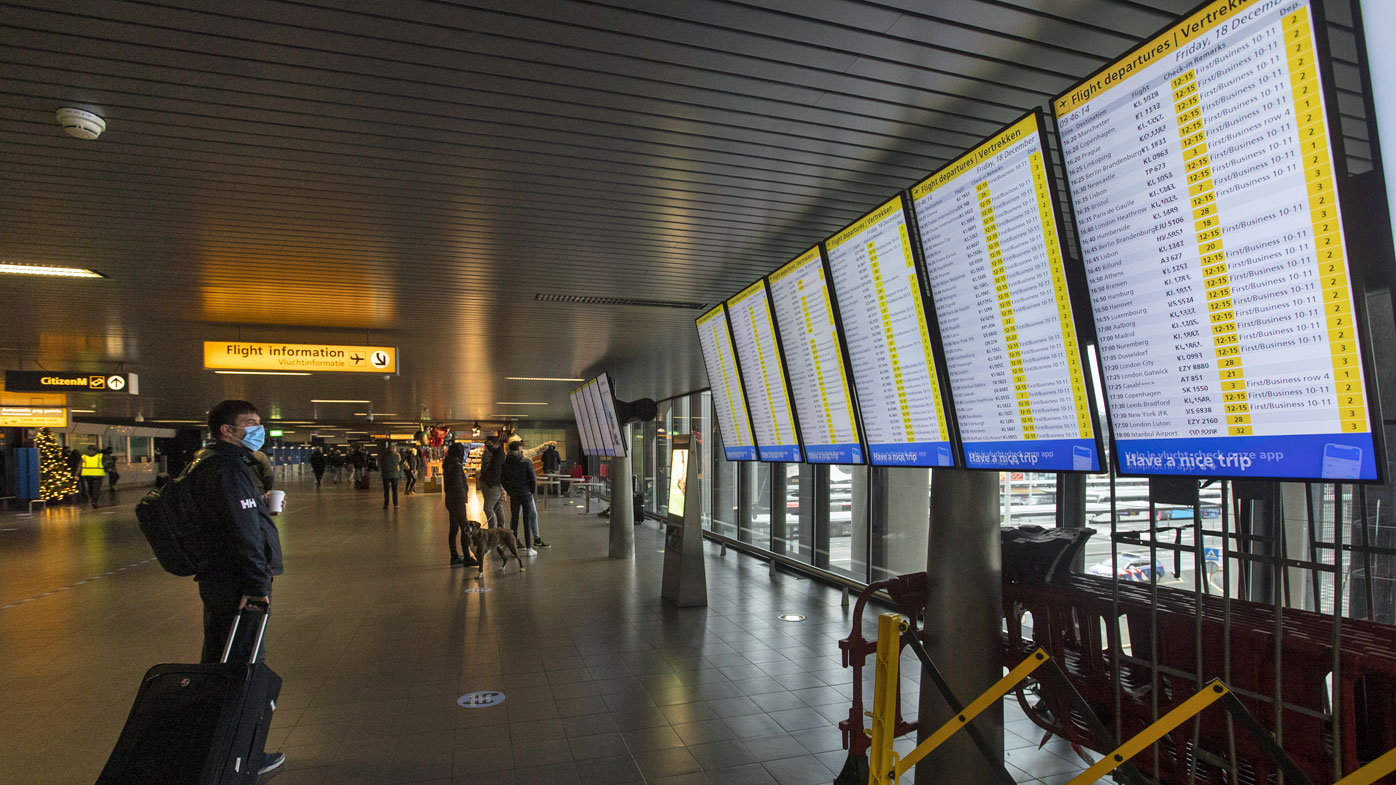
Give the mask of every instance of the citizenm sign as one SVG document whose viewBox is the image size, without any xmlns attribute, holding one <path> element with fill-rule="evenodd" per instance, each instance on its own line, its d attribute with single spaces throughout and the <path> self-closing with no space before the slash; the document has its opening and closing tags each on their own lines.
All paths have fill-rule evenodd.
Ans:
<svg viewBox="0 0 1396 785">
<path fill-rule="evenodd" d="M 71 371 L 5 371 L 5 390 L 11 392 L 47 392 L 58 393 L 73 392 L 122 393 L 137 394 L 139 386 L 137 373 L 100 374 Z"/>
</svg>

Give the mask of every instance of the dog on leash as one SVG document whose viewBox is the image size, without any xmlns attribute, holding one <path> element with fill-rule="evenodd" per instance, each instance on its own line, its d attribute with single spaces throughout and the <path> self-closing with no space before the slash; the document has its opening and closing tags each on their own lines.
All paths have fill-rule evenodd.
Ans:
<svg viewBox="0 0 1396 785">
<path fill-rule="evenodd" d="M 489 551 L 494 550 L 502 560 L 500 571 L 505 571 L 510 553 L 518 561 L 521 573 L 525 568 L 518 551 L 516 537 L 511 530 L 504 528 L 488 528 L 475 521 L 468 521 L 468 535 L 472 550 L 479 565 L 477 575 L 482 576 L 486 557 Z"/>
</svg>

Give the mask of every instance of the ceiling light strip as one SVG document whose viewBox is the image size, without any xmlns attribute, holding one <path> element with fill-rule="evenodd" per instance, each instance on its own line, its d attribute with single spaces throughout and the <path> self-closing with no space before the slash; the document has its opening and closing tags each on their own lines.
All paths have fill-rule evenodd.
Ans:
<svg viewBox="0 0 1396 785">
<path fill-rule="evenodd" d="M 583 378 L 561 377 L 529 377 L 505 376 L 505 380 L 528 381 L 561 382 L 580 382 L 587 381 Z"/>
<path fill-rule="evenodd" d="M 41 276 L 80 278 L 108 278 L 103 274 L 91 269 L 57 266 L 10 263 L 0 263 L 0 274 L 7 274 Z"/>
<path fill-rule="evenodd" d="M 311 376 L 312 374 L 308 372 L 263 371 L 246 371 L 224 370 L 216 370 L 215 373 L 225 375 L 260 375 L 283 376 Z"/>
</svg>

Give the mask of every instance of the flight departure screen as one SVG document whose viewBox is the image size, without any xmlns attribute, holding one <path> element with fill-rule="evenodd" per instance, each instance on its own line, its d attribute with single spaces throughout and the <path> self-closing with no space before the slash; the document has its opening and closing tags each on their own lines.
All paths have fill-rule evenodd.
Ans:
<svg viewBox="0 0 1396 785">
<path fill-rule="evenodd" d="M 1307 1 L 1235 0 L 1210 4 L 1054 101 L 1087 274 L 1120 471 L 1128 474 L 1345 480 L 1377 478 L 1376 455 L 1335 178 L 1335 157 L 1315 48 L 1321 26 Z"/>
<path fill-rule="evenodd" d="M 727 302 L 737 360 L 740 364 L 758 455 L 762 461 L 801 462 L 802 457 L 786 378 L 782 364 L 779 340 L 775 328 L 765 281 L 760 280 Z"/>
<path fill-rule="evenodd" d="M 610 453 L 600 427 L 600 421 L 590 389 L 595 385 L 595 380 L 591 380 L 578 389 L 579 400 L 593 447 L 593 455 L 605 457 L 609 457 Z"/>
<path fill-rule="evenodd" d="M 954 466 L 943 396 L 934 359 L 923 288 L 914 260 L 903 198 L 899 195 L 826 241 L 832 289 L 845 334 L 870 458 L 874 465 L 909 466 Z"/>
<path fill-rule="evenodd" d="M 583 386 L 583 393 L 592 416 L 592 423 L 594 431 L 598 439 L 598 447 L 600 454 L 612 458 L 615 454 L 614 446 L 609 430 L 606 425 L 604 411 L 599 391 L 599 382 L 594 379 Z"/>
<path fill-rule="evenodd" d="M 862 464 L 864 460 L 842 338 L 833 311 L 820 249 L 816 246 L 769 275 L 769 290 L 781 344 L 788 368 L 790 385 L 806 458 L 809 463 Z"/>
<path fill-rule="evenodd" d="M 587 421 L 587 413 L 583 406 L 581 396 L 581 387 L 573 390 L 570 395 L 571 403 L 584 455 L 596 455 L 596 449 L 592 440 L 591 429 Z"/>
<path fill-rule="evenodd" d="M 617 446 L 607 425 L 604 407 L 600 393 L 600 384 L 598 379 L 594 379 L 583 388 L 588 398 L 590 409 L 593 414 L 593 427 L 599 441 L 599 449 L 601 454 L 610 457 L 617 456 Z"/>
<path fill-rule="evenodd" d="M 725 305 L 719 305 L 697 320 L 701 351 L 709 378 L 713 404 L 723 439 L 725 456 L 730 461 L 757 460 L 757 454 L 742 383 L 733 349 Z"/>
<path fill-rule="evenodd" d="M 938 320 L 965 464 L 967 468 L 1031 471 L 1100 471 L 1101 457 L 1065 273 L 1059 227 L 1044 152 L 1040 115 L 1035 111 L 911 188 L 926 268 Z"/>
<path fill-rule="evenodd" d="M 615 456 L 625 456 L 627 452 L 627 445 L 624 438 L 624 433 L 616 413 L 615 402 L 608 374 L 604 373 L 597 377 L 597 391 L 602 407 L 602 415 L 604 428 L 608 433 L 610 438 L 611 454 Z"/>
</svg>

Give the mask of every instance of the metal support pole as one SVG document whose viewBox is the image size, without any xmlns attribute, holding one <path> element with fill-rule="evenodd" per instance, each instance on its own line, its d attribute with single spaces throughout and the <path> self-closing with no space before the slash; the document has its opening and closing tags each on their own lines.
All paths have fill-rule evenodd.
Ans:
<svg viewBox="0 0 1396 785">
<path fill-rule="evenodd" d="M 991 472 L 933 469 L 927 570 L 931 583 L 926 610 L 925 631 L 930 657 L 941 669 L 943 677 L 956 695 L 979 695 L 993 686 L 1001 677 L 1000 627 L 1002 622 L 999 487 L 997 476 Z M 917 765 L 915 783 L 945 782 L 945 772 L 954 772 L 956 785 L 992 785 L 998 781 L 996 773 L 966 735 L 947 741 Z M 929 678 L 922 681 L 918 724 L 918 744 L 956 715 Z M 999 761 L 1003 759 L 1003 719 L 1001 702 L 982 713 L 976 724 Z"/>
<path fill-rule="evenodd" d="M 753 531 L 752 527 L 758 493 L 757 464 L 749 461 L 737 463 L 739 479 L 738 490 L 738 540 L 745 543 L 753 543 Z"/>
<path fill-rule="evenodd" d="M 1061 529 L 1078 530 L 1086 527 L 1086 476 L 1082 474 L 1058 473 L 1056 481 L 1056 526 Z M 1081 547 L 1069 568 L 1072 573 L 1085 572 L 1085 549 Z"/>
<path fill-rule="evenodd" d="M 770 531 L 770 548 L 773 553 L 783 555 L 787 554 L 787 531 L 786 508 L 787 482 L 787 465 L 783 463 L 772 463 L 769 470 L 770 484 L 770 505 L 769 509 Z"/>
<path fill-rule="evenodd" d="M 609 557 L 615 559 L 634 559 L 634 517 L 632 501 L 632 458 L 628 455 L 623 457 L 612 457 L 611 462 L 611 501 Z M 630 426 L 626 425 L 622 433 L 624 443 L 631 444 Z"/>
</svg>

